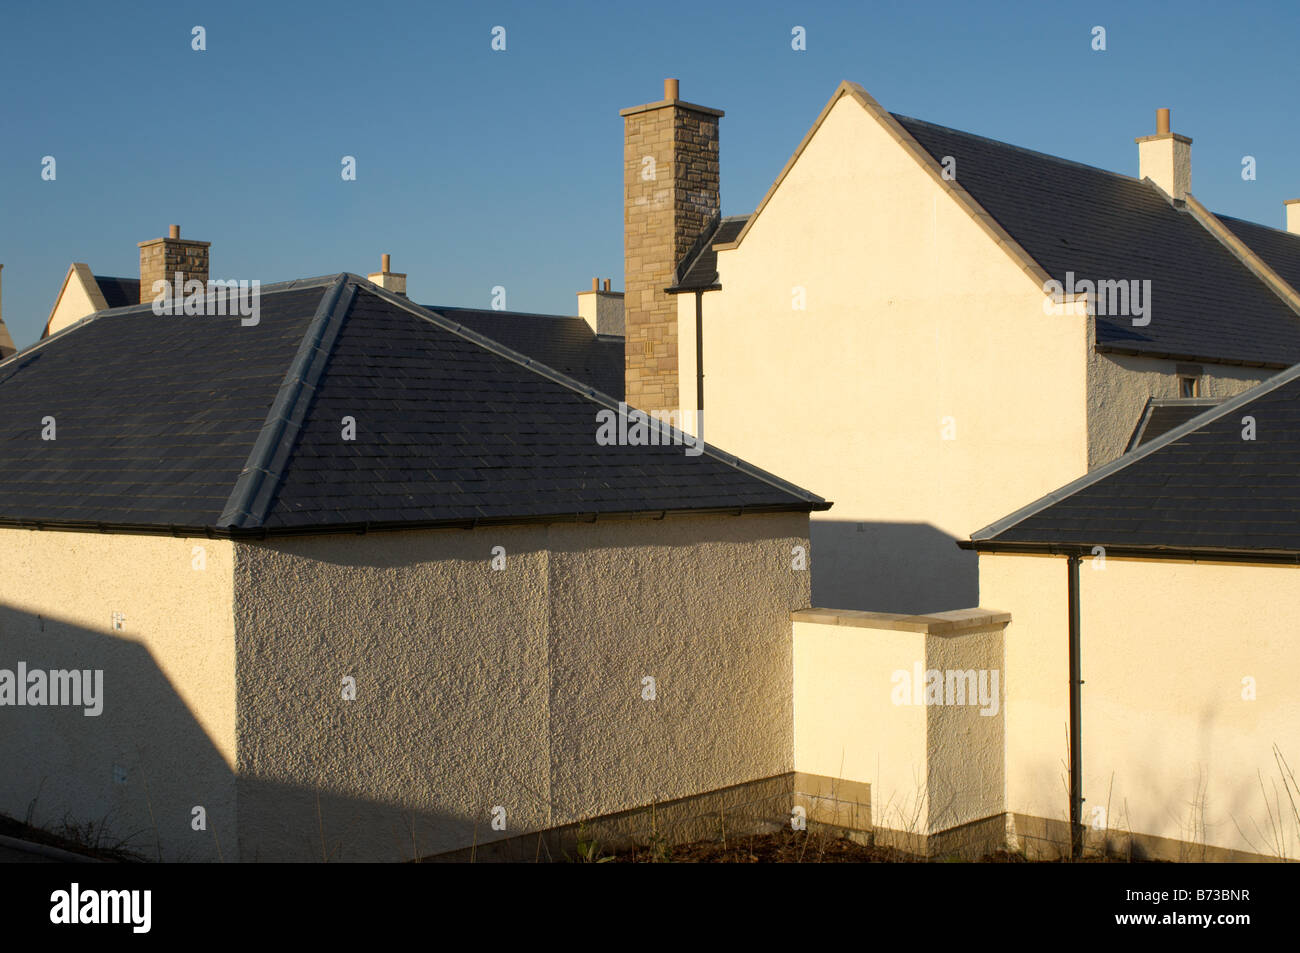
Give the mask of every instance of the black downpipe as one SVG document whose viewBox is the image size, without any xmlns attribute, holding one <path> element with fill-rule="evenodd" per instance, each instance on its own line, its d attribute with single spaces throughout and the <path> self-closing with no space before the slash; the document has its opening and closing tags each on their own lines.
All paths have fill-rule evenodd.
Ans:
<svg viewBox="0 0 1300 953">
<path fill-rule="evenodd" d="M 1081 859 L 1083 851 L 1083 833 L 1082 816 L 1084 799 L 1082 795 L 1081 690 L 1080 611 L 1079 574 L 1081 557 L 1077 553 L 1067 557 L 1069 628 L 1069 680 L 1070 702 L 1069 733 L 1071 857 Z"/>
<path fill-rule="evenodd" d="M 697 415 L 702 415 L 704 407 L 704 383 L 702 329 L 702 291 L 697 291 L 695 295 L 696 299 L 696 356 L 697 378 Z M 701 432 L 697 435 L 703 440 L 702 422 L 697 424 L 697 429 Z"/>
</svg>

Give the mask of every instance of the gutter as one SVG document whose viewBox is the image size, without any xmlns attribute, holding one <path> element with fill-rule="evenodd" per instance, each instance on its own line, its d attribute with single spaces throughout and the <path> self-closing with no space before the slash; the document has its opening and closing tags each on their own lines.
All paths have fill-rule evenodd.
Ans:
<svg viewBox="0 0 1300 953">
<path fill-rule="evenodd" d="M 1281 362 L 1261 361 L 1186 353 L 1160 351 L 1107 343 L 1099 343 L 1093 346 L 1098 353 L 1110 353 L 1155 359 L 1187 361 L 1218 365 L 1254 368 L 1269 370 L 1284 370 L 1294 365 Z"/>
<path fill-rule="evenodd" d="M 373 532 L 428 529 L 476 529 L 480 527 L 548 523 L 595 523 L 599 521 L 642 519 L 662 520 L 669 516 L 743 515 L 776 513 L 792 513 L 829 510 L 832 504 L 825 501 L 792 502 L 784 503 L 669 510 L 661 509 L 608 512 L 575 512 L 524 516 L 468 517 L 427 520 L 392 521 L 364 521 L 345 523 L 280 527 L 244 527 L 167 524 L 138 524 L 50 519 L 28 519 L 0 517 L 0 528 L 26 529 L 36 531 L 52 531 L 241 540 L 261 540 L 285 537 L 350 534 L 363 535 Z"/>
<path fill-rule="evenodd" d="M 1113 545 L 1102 542 L 1075 544 L 986 540 L 959 540 L 955 545 L 964 550 L 986 553 L 1089 556 L 1096 545 L 1103 548 L 1107 557 L 1116 558 L 1161 559 L 1200 562 L 1236 562 L 1265 564 L 1300 565 L 1300 552 L 1285 550 L 1254 550 L 1134 545 Z"/>
</svg>

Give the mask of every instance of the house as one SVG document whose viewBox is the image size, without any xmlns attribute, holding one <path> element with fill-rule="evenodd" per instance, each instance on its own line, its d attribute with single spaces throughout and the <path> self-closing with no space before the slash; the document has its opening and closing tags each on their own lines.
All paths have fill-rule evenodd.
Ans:
<svg viewBox="0 0 1300 953">
<path fill-rule="evenodd" d="M 139 279 L 93 275 L 87 263 L 74 262 L 70 266 L 58 293 L 42 333 L 42 339 L 60 331 L 99 311 L 136 304 L 141 301 Z"/>
<path fill-rule="evenodd" d="M 794 613 L 795 771 L 833 778 L 847 804 L 868 803 L 874 837 L 924 853 L 978 853 L 1007 846 L 1047 855 L 1102 844 L 1166 858 L 1297 856 L 1299 835 L 1259 795 L 1261 776 L 1275 793 L 1300 794 L 1284 758 L 1294 756 L 1298 710 L 1284 693 L 1256 696 L 1257 684 L 1287 685 L 1295 652 L 1274 632 L 1282 567 L 1252 571 L 1266 560 L 1295 561 L 1293 552 L 1259 553 L 1290 520 L 1288 465 L 1257 441 L 1231 458 L 1183 455 L 1181 479 L 1209 496 L 1174 513 L 1161 508 L 1167 478 L 1149 469 L 1208 419 L 1242 430 L 1235 411 L 1295 372 L 1300 345 L 1300 202 L 1286 203 L 1286 231 L 1213 214 L 1191 193 L 1191 139 L 1171 131 L 1167 109 L 1158 112 L 1156 134 L 1138 138 L 1138 176 L 1120 175 L 886 111 L 857 84 L 842 83 L 753 214 L 722 216 L 717 170 L 719 111 L 685 102 L 671 80 L 661 101 L 625 110 L 628 402 L 644 408 L 666 399 L 702 413 L 708 439 L 800 483 L 815 483 L 837 506 L 812 515 L 814 607 Z M 1085 483 L 1111 493 L 1124 472 L 1139 482 L 1128 516 L 1149 531 L 1139 547 L 1060 498 Z M 1238 520 L 1237 562 L 1218 570 L 1207 554 L 1190 567 L 1178 533 L 1218 519 Z M 1025 541 L 998 519 L 1037 498 L 1059 520 Z M 1086 558 L 1095 569 L 1071 603 L 1061 564 Z M 1255 480 L 1283 494 L 1235 511 Z M 1066 686 L 1084 680 L 1081 715 Z M 1216 605 L 1209 597 L 1234 584 L 1238 592 Z M 1253 472 L 1237 459 L 1256 450 Z"/>
<path fill-rule="evenodd" d="M 102 660 L 104 713 L 93 716 L 29 705 L 0 755 L 26 768 L 0 784 L 0 809 L 115 815 L 187 857 L 382 859 L 518 846 L 519 836 L 596 823 L 626 833 L 662 804 L 688 823 L 725 815 L 743 827 L 807 819 L 930 855 L 1012 848 L 1045 855 L 1102 845 L 1168 858 L 1256 859 L 1300 854 L 1300 838 L 1269 805 L 1292 793 L 1296 708 L 1283 690 L 1295 667 L 1273 621 L 1299 541 L 1291 539 L 1294 383 L 1300 363 L 1300 208 L 1287 204 L 1287 232 L 1212 214 L 1190 192 L 1190 142 L 1159 112 L 1156 135 L 1139 137 L 1138 178 L 1093 168 L 885 111 L 856 84 L 842 84 L 754 213 L 721 215 L 718 110 L 685 101 L 670 79 L 662 100 L 624 110 L 625 293 L 594 280 L 573 318 L 413 304 L 385 255 L 379 272 L 269 285 L 252 327 L 220 318 L 159 319 L 146 303 L 98 312 L 0 365 L 0 629 L 30 671 L 69 672 L 75 659 Z M 208 283 L 206 249 L 186 251 L 176 229 L 141 260 L 141 290 L 160 273 Z"/>
<path fill-rule="evenodd" d="M 1298 794 L 1295 755 L 1300 748 L 1300 660 L 1287 618 L 1300 593 L 1300 517 L 1300 371 L 1297 365 L 974 533 L 963 545 L 978 554 L 982 600 L 1011 609 L 1006 635 L 1005 809 L 1019 819 L 1022 836 L 1041 836 L 1067 819 L 1062 772 L 1071 748 L 1078 753 L 1069 818 L 1087 828 L 1092 839 L 1113 838 L 1115 830 L 1140 832 L 1143 850 L 1165 857 L 1218 860 L 1300 856 L 1300 830 L 1290 806 Z M 1071 725 L 1073 742 L 1066 746 L 1064 726 Z"/>
<path fill-rule="evenodd" d="M 148 302 L 102 311 L 0 363 L 0 760 L 0 812 L 46 823 L 68 816 L 99 823 L 163 859 L 400 859 L 452 851 L 670 802 L 715 798 L 713 811 L 766 798 L 788 818 L 793 795 L 791 612 L 808 607 L 807 516 L 829 502 L 635 413 L 621 420 L 654 436 L 648 445 L 609 445 L 596 439 L 601 422 L 620 416 L 616 400 L 471 328 L 487 316 L 431 312 L 381 284 L 346 274 L 263 286 L 255 325 L 225 315 L 157 316 Z"/>
<path fill-rule="evenodd" d="M 1289 233 L 1211 214 L 1190 191 L 1191 139 L 1170 130 L 1165 110 L 1153 135 L 1138 138 L 1138 177 L 1091 167 L 888 112 L 855 83 L 841 83 L 753 214 L 722 217 L 717 156 L 721 111 L 684 102 L 672 80 L 662 100 L 625 110 L 628 401 L 636 407 L 681 406 L 685 419 L 704 408 L 708 440 L 836 500 L 835 510 L 813 516 L 813 603 L 823 607 L 912 614 L 974 606 L 978 597 L 976 559 L 957 547 L 974 529 L 1124 453 L 1151 400 L 1230 398 L 1300 360 L 1300 214 L 1292 203 Z"/>
</svg>

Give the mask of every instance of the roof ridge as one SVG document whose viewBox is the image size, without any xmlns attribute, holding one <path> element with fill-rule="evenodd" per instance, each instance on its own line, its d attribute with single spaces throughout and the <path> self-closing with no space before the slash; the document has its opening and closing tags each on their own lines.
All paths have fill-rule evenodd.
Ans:
<svg viewBox="0 0 1300 953">
<path fill-rule="evenodd" d="M 423 305 L 419 306 L 440 313 L 454 311 L 470 312 L 487 315 L 500 315 L 504 317 L 542 318 L 573 321 L 585 321 L 581 316 L 535 312 L 522 312 L 510 310 L 501 310 L 476 308 L 465 306 L 452 306 Z"/>
<path fill-rule="evenodd" d="M 650 413 L 629 407 L 626 401 L 620 401 L 527 355 L 513 349 L 467 326 L 456 323 L 450 318 L 378 286 L 359 276 L 348 274 L 347 278 L 363 290 L 444 329 L 569 389 L 609 410 L 620 412 L 622 408 L 644 413 L 652 429 L 671 438 L 680 434 L 685 437 L 685 432 L 669 427 Z M 714 459 L 806 502 L 826 503 L 825 499 L 701 440 L 702 452 Z"/>
<path fill-rule="evenodd" d="M 896 119 L 921 125 L 997 145 L 1041 158 L 1087 170 L 1101 173 L 1140 184 L 1145 180 L 1139 177 L 1033 149 L 988 136 L 897 113 L 889 113 Z"/>
<path fill-rule="evenodd" d="M 219 527 L 252 528 L 262 524 L 282 477 L 316 388 L 355 296 L 355 286 L 349 283 L 347 273 L 337 275 L 322 297 L 268 412 L 263 426 L 251 448 L 246 462 L 215 525 Z"/>
<path fill-rule="evenodd" d="M 1002 518 L 972 533 L 970 537 L 971 541 L 989 541 L 1047 508 L 1132 465 L 1187 435 L 1200 430 L 1233 412 L 1300 378 L 1300 363 L 1234 396 L 1227 398 L 1216 408 L 1211 408 L 1135 449 L 1050 492 Z"/>
<path fill-rule="evenodd" d="M 1256 227 L 1266 229 L 1281 235 L 1290 237 L 1300 244 L 1300 234 L 1292 232 L 1285 228 L 1280 228 L 1237 216 L 1223 214 L 1215 212 L 1211 212 L 1217 219 L 1239 222 Z"/>
<path fill-rule="evenodd" d="M 259 284 L 258 289 L 261 295 L 298 290 L 304 290 L 315 287 L 327 287 L 345 273 L 334 274 L 302 279 L 296 279 L 266 284 Z M 81 321 L 105 315 L 123 315 L 137 311 L 150 309 L 154 306 L 152 300 L 123 306 L 101 309 Z M 218 293 L 218 290 L 209 289 L 205 293 L 205 299 Z"/>
</svg>

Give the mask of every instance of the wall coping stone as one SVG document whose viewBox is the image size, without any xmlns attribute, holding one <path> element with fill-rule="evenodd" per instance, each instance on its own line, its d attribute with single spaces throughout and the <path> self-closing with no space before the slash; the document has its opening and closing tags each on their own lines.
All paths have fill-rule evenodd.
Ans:
<svg viewBox="0 0 1300 953">
<path fill-rule="evenodd" d="M 1011 613 L 1003 611 L 977 607 L 914 615 L 856 610 L 839 610 L 812 608 L 792 611 L 792 619 L 797 622 L 804 622 L 912 632 L 933 635 L 949 635 L 1007 625 L 1011 620 Z"/>
</svg>

